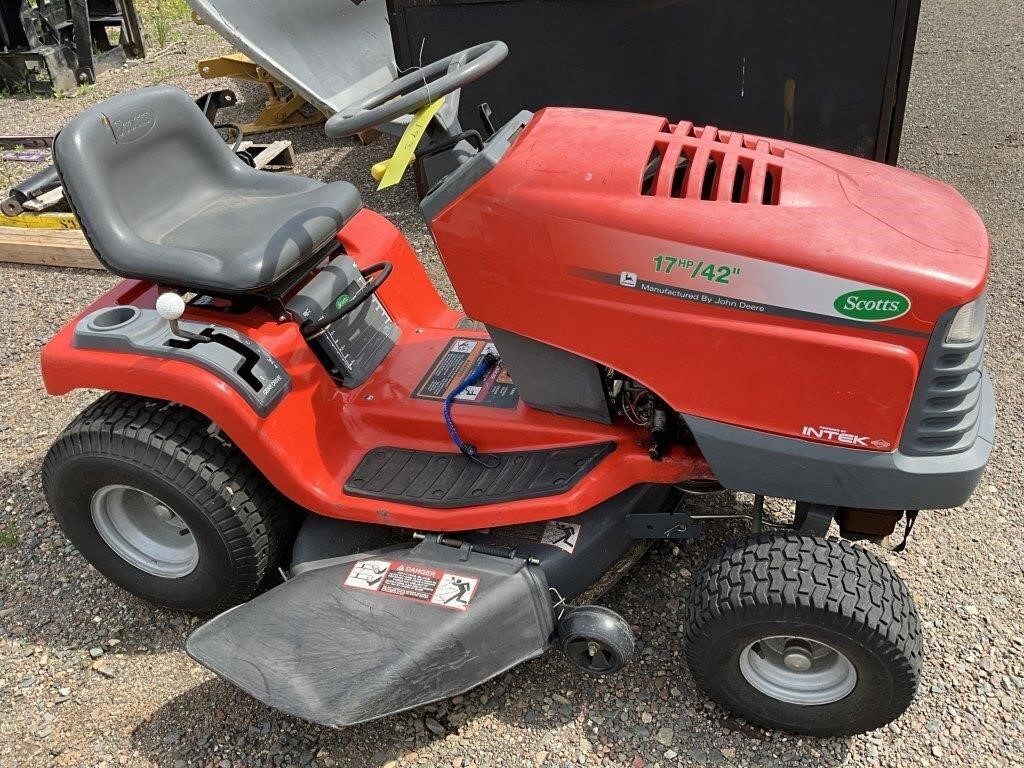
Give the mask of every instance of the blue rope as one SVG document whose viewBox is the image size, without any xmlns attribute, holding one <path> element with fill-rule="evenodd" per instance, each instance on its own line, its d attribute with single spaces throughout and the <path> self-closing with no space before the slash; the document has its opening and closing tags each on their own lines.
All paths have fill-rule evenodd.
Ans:
<svg viewBox="0 0 1024 768">
<path fill-rule="evenodd" d="M 460 452 L 471 458 L 475 457 L 478 452 L 474 444 L 463 441 L 459 435 L 453 420 L 451 413 L 452 406 L 456 398 L 467 388 L 476 384 L 483 380 L 489 372 L 500 359 L 496 354 L 488 353 L 480 358 L 476 365 L 470 372 L 449 394 L 446 398 L 443 405 L 443 414 L 446 426 L 453 442 Z"/>
</svg>

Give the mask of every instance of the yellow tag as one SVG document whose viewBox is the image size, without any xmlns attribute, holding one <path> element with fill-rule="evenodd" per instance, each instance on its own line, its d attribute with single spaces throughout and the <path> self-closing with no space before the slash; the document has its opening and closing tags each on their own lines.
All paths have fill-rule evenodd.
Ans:
<svg viewBox="0 0 1024 768">
<path fill-rule="evenodd" d="M 400 182 L 406 170 L 413 161 L 416 149 L 430 121 L 444 104 L 444 96 L 425 106 L 415 113 L 400 140 L 394 154 L 386 164 L 386 168 L 379 180 L 378 191 L 391 186 Z M 378 163 L 374 167 L 372 172 L 375 180 L 383 163 Z"/>
</svg>

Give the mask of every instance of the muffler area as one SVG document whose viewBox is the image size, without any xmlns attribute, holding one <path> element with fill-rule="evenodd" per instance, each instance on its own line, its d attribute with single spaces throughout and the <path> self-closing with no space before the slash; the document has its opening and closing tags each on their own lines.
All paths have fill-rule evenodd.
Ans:
<svg viewBox="0 0 1024 768">
<path fill-rule="evenodd" d="M 354 725 L 459 694 L 549 649 L 555 634 L 552 604 L 543 570 L 518 557 L 501 557 L 448 546 L 431 537 L 411 547 L 387 547 L 369 555 L 354 555 L 333 564 L 308 569 L 253 600 L 229 610 L 194 631 L 185 647 L 194 659 L 265 704 L 309 721 L 335 727 Z"/>
</svg>

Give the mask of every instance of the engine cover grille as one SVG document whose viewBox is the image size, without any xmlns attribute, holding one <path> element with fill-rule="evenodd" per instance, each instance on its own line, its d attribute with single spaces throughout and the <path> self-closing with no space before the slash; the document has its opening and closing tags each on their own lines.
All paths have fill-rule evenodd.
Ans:
<svg viewBox="0 0 1024 768">
<path fill-rule="evenodd" d="M 764 205 L 779 205 L 785 151 L 766 139 L 737 132 L 721 131 L 713 126 L 695 126 L 688 121 L 673 125 L 666 123 L 656 139 L 644 172 L 640 194 L 647 196 L 667 196 L 676 198 Z"/>
</svg>

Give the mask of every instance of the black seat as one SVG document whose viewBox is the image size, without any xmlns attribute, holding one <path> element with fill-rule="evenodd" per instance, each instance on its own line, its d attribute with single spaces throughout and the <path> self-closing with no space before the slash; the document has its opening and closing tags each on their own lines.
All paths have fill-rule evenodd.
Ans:
<svg viewBox="0 0 1024 768">
<path fill-rule="evenodd" d="M 195 291 L 222 294 L 275 293 L 275 287 L 291 283 L 300 268 L 311 268 L 339 230 L 362 206 L 356 188 L 347 182 L 326 184 L 307 178 L 254 170 L 235 155 L 187 94 L 171 86 L 153 86 L 113 97 L 75 117 L 54 140 L 53 154 L 67 197 L 100 261 L 113 273 Z"/>
</svg>

